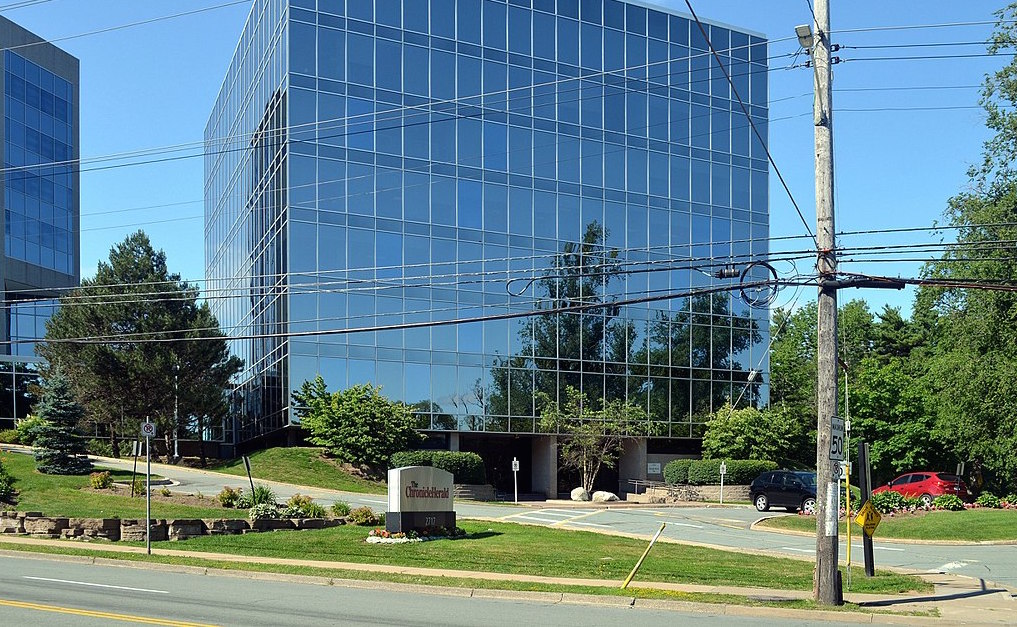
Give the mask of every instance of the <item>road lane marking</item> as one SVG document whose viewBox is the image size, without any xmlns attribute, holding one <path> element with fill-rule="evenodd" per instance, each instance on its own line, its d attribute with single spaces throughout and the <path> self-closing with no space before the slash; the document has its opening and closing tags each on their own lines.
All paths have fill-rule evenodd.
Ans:
<svg viewBox="0 0 1017 627">
<path fill-rule="evenodd" d="M 677 522 L 673 522 L 672 525 L 680 526 L 685 527 L 689 527 L 698 529 L 702 529 L 704 527 L 700 525 L 699 525 Z"/>
<path fill-rule="evenodd" d="M 901 548 L 882 547 L 878 546 L 874 546 L 873 549 L 878 550 L 888 551 L 903 552 L 906 550 Z"/>
<path fill-rule="evenodd" d="M 514 515 L 515 518 L 537 521 L 544 523 L 552 524 L 557 523 L 562 521 L 555 519 L 546 519 L 532 516 L 524 515 Z"/>
<path fill-rule="evenodd" d="M 576 525 L 597 527 L 604 528 L 613 528 L 612 526 L 595 523 L 586 522 L 569 520 L 570 521 L 562 521 L 562 525 Z"/>
<path fill-rule="evenodd" d="M 159 619 L 159 618 L 120 614 L 59 606 L 0 599 L 0 606 L 4 606 L 25 609 L 105 619 L 117 620 L 126 622 L 141 623 L 153 625 L 161 625 L 175 627 L 215 627 L 211 625 L 200 623 L 193 623 L 176 620 Z"/>
<path fill-rule="evenodd" d="M 806 553 L 814 553 L 816 549 L 805 549 L 789 547 L 781 547 L 782 551 L 783 550 Z"/>
<path fill-rule="evenodd" d="M 387 506 L 387 501 L 382 500 L 362 499 L 358 499 L 354 498 L 353 500 L 363 502 L 381 504 L 386 504 Z"/>
<path fill-rule="evenodd" d="M 554 526 L 564 525 L 572 523 L 577 524 L 588 524 L 592 526 L 596 526 L 610 528 L 610 525 L 595 525 L 591 523 L 576 523 L 575 521 L 589 517 L 599 513 L 602 510 L 594 510 L 575 515 L 573 515 L 569 518 L 554 523 Z"/>
<path fill-rule="evenodd" d="M 31 580 L 77 585 L 129 591 L 165 594 L 170 594 L 170 591 L 129 587 L 89 582 L 76 581 L 30 576 L 23 576 L 23 578 Z"/>
</svg>

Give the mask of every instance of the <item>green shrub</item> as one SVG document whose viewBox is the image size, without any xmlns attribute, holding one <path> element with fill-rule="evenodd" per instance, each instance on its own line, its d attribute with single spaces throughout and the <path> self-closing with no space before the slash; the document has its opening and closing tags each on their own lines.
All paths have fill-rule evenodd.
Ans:
<svg viewBox="0 0 1017 627">
<path fill-rule="evenodd" d="M 249 520 L 272 519 L 276 519 L 280 517 L 280 513 L 274 504 L 264 503 L 260 503 L 249 508 Z"/>
<path fill-rule="evenodd" d="M 682 485 L 688 483 L 689 468 L 694 460 L 690 459 L 677 459 L 666 464 L 663 472 L 665 483 L 672 485 Z"/>
<path fill-rule="evenodd" d="M 335 502 L 332 506 L 332 510 L 333 514 L 337 517 L 344 517 L 348 516 L 351 512 L 351 507 L 349 503 L 341 500 Z"/>
<path fill-rule="evenodd" d="M 243 492 L 242 488 L 232 488 L 226 485 L 216 497 L 222 507 L 229 508 L 234 508 L 238 507 Z"/>
<path fill-rule="evenodd" d="M 989 492 L 984 492 L 975 500 L 975 504 L 981 507 L 996 509 L 1001 508 L 1000 499 Z"/>
<path fill-rule="evenodd" d="M 140 495 L 145 494 L 146 486 L 146 478 L 142 476 L 138 476 L 133 479 L 132 488 L 132 493 L 136 495 Z"/>
<path fill-rule="evenodd" d="M 112 446 L 108 439 L 90 439 L 87 444 L 87 450 L 89 454 L 107 457 L 114 457 Z M 132 447 L 131 441 L 124 441 L 122 440 L 118 442 L 118 449 L 119 457 L 129 457 L 131 453 Z"/>
<path fill-rule="evenodd" d="M 1009 506 L 1012 507 L 1017 507 L 1017 494 L 1011 493 L 1000 499 Z"/>
<path fill-rule="evenodd" d="M 414 450 L 412 451 L 402 451 L 393 454 L 390 459 L 390 468 L 397 468 L 411 466 L 432 466 L 432 456 L 437 451 L 429 450 Z"/>
<path fill-rule="evenodd" d="M 352 510 L 347 517 L 347 518 L 351 523 L 362 526 L 371 526 L 379 524 L 379 517 L 368 507 L 359 507 Z"/>
<path fill-rule="evenodd" d="M 923 504 L 920 497 L 910 497 L 904 496 L 904 509 L 911 510 L 922 508 Z"/>
<path fill-rule="evenodd" d="M 112 477 L 110 471 L 103 471 L 99 472 L 94 472 L 90 474 L 90 484 L 93 489 L 102 490 L 109 489 L 112 485 Z"/>
<path fill-rule="evenodd" d="M 961 511 L 965 509 L 964 503 L 958 496 L 951 494 L 944 494 L 935 498 L 933 502 L 934 507 L 945 510 L 954 511 Z"/>
<path fill-rule="evenodd" d="M 172 494 L 171 490 L 167 487 L 163 486 L 159 491 L 160 495 L 164 497 L 168 497 Z"/>
<path fill-rule="evenodd" d="M 879 513 L 886 514 L 906 507 L 906 500 L 904 496 L 891 490 L 888 490 L 876 493 L 873 493 L 870 498 L 872 504 Z"/>
<path fill-rule="evenodd" d="M 694 485 L 712 485 L 720 483 L 720 465 L 723 461 L 726 465 L 725 484 L 740 485 L 751 483 L 760 473 L 777 469 L 777 463 L 764 460 L 730 460 L 710 459 L 708 460 L 692 460 L 688 470 L 688 483 Z"/>
<path fill-rule="evenodd" d="M 285 508 L 282 513 L 282 517 L 289 518 L 324 518 L 326 515 L 326 509 L 322 505 L 313 502 L 313 500 L 310 496 L 295 494 L 288 500 Z"/>
<path fill-rule="evenodd" d="M 466 484 L 486 484 L 486 474 L 483 460 L 477 453 L 454 451 L 434 451 L 432 458 L 432 466 L 449 472 L 453 475 L 455 483 Z"/>
<path fill-rule="evenodd" d="M 46 426 L 46 421 L 38 416 L 29 415 L 25 418 L 17 421 L 15 431 L 17 432 L 18 442 L 25 445 L 34 445 L 40 429 Z"/>
<path fill-rule="evenodd" d="M 2 460 L 0 460 L 0 502 L 5 502 L 13 504 L 15 493 L 14 485 L 15 481 L 3 465 Z"/>
<path fill-rule="evenodd" d="M 16 429 L 6 429 L 4 430 L 0 430 L 0 443 L 5 444 L 20 444 L 18 433 Z"/>
<path fill-rule="evenodd" d="M 269 504 L 275 505 L 276 500 L 276 495 L 272 489 L 268 486 L 263 484 L 256 484 L 253 489 L 252 501 L 252 505 Z"/>
</svg>

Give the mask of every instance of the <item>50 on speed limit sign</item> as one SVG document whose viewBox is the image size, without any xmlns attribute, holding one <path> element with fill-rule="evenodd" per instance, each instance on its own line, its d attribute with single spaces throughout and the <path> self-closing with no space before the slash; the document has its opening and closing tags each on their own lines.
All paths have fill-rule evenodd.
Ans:
<svg viewBox="0 0 1017 627">
<path fill-rule="evenodd" d="M 149 422 L 143 422 L 141 428 L 141 435 L 147 438 L 156 437 L 156 427 L 155 423 Z"/>
</svg>

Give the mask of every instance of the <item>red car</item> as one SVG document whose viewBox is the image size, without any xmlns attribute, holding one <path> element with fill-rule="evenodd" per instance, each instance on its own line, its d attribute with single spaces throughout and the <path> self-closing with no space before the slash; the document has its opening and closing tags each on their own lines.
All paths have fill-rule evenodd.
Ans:
<svg viewBox="0 0 1017 627">
<path fill-rule="evenodd" d="M 923 504 L 929 505 L 938 496 L 949 494 L 956 495 L 964 501 L 971 501 L 972 495 L 965 483 L 955 474 L 936 472 L 916 472 L 902 475 L 885 485 L 871 490 L 875 493 L 891 490 L 907 497 L 915 497 L 920 498 Z"/>
</svg>

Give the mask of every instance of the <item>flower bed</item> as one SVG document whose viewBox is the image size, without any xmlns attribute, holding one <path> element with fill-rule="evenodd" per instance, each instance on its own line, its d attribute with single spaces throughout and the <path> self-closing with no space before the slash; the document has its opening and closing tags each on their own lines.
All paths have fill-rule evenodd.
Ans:
<svg viewBox="0 0 1017 627">
<path fill-rule="evenodd" d="M 392 532 L 379 528 L 375 528 L 370 531 L 366 541 L 373 544 L 396 544 L 444 539 L 458 539 L 466 536 L 466 532 L 460 527 L 451 528 L 439 527 L 428 527 L 418 532 L 412 530 L 408 532 Z"/>
</svg>

